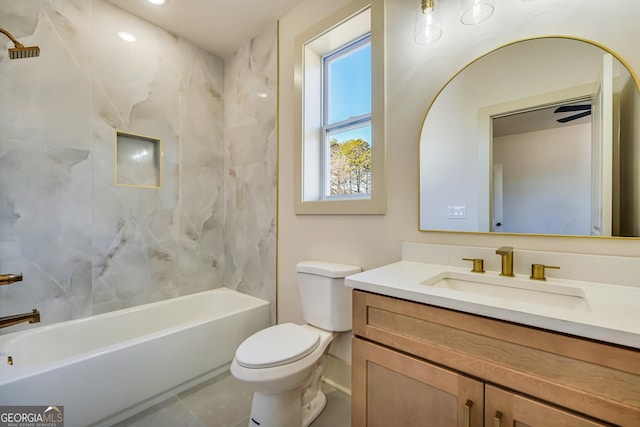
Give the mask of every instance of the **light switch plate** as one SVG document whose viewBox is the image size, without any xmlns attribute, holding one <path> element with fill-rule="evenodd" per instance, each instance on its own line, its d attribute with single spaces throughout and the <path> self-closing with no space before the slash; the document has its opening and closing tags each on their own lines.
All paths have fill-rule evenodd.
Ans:
<svg viewBox="0 0 640 427">
<path fill-rule="evenodd" d="M 466 206 L 448 206 L 447 209 L 447 218 L 452 219 L 465 219 L 466 217 Z"/>
</svg>

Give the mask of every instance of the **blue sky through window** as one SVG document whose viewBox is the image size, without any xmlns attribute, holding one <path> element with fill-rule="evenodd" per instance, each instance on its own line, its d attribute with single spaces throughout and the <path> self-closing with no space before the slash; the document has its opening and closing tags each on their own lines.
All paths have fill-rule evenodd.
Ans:
<svg viewBox="0 0 640 427">
<path fill-rule="evenodd" d="M 370 112 L 371 108 L 371 44 L 367 43 L 349 54 L 331 62 L 330 67 L 329 119 L 329 123 L 333 123 Z M 371 127 L 364 127 L 341 134 L 341 137 L 348 133 L 350 139 L 360 138 L 371 143 Z"/>
<path fill-rule="evenodd" d="M 370 143 L 371 145 L 371 127 L 372 126 L 368 125 L 361 128 L 351 130 L 334 134 L 331 135 L 331 138 L 335 138 L 340 143 L 355 139 L 361 139 Z"/>
</svg>

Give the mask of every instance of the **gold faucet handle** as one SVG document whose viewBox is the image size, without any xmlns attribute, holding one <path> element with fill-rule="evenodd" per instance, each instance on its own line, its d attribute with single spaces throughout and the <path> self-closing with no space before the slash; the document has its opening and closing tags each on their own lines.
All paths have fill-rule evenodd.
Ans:
<svg viewBox="0 0 640 427">
<path fill-rule="evenodd" d="M 502 246 L 496 250 L 496 254 L 503 256 L 508 255 L 513 253 L 513 247 L 509 246 Z"/>
<path fill-rule="evenodd" d="M 551 266 L 540 264 L 532 264 L 531 270 L 531 274 L 530 278 L 531 280 L 535 280 L 546 281 L 545 273 L 545 269 L 551 268 L 556 269 L 560 269 L 560 267 L 558 266 Z"/>
<path fill-rule="evenodd" d="M 7 285 L 22 281 L 23 277 L 22 273 L 18 274 L 0 274 L 0 285 Z"/>
<path fill-rule="evenodd" d="M 465 261 L 469 261 L 473 262 L 473 267 L 471 271 L 471 272 L 478 273 L 483 273 L 485 272 L 484 267 L 484 260 L 480 258 L 463 258 L 461 259 Z"/>
</svg>

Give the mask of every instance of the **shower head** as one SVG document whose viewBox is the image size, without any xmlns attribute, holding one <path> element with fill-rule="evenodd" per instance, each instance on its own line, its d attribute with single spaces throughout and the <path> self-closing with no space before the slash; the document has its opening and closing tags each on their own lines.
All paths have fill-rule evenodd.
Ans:
<svg viewBox="0 0 640 427">
<path fill-rule="evenodd" d="M 38 57 L 41 49 L 37 46 L 26 47 L 19 42 L 7 31 L 1 28 L 0 29 L 0 33 L 4 34 L 14 43 L 15 47 L 8 49 L 10 59 L 18 59 L 34 57 Z"/>
<path fill-rule="evenodd" d="M 10 59 L 18 59 L 34 57 L 38 57 L 41 49 L 37 46 L 26 47 L 20 44 L 16 44 L 16 47 L 8 50 Z"/>
</svg>

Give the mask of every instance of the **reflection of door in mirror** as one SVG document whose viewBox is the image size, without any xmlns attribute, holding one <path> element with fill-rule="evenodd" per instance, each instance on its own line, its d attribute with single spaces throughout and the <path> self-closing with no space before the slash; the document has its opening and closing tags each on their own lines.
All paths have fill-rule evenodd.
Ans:
<svg viewBox="0 0 640 427">
<path fill-rule="evenodd" d="M 614 118 L 613 93 L 613 57 L 609 54 L 604 54 L 602 66 L 595 84 L 593 99 L 593 112 L 592 143 L 591 148 L 592 152 L 591 181 L 591 235 L 612 236 L 613 184 L 613 170 L 620 169 L 613 164 L 614 160 L 613 153 L 614 140 L 613 129 Z M 617 199 L 615 205 L 619 204 Z"/>
<path fill-rule="evenodd" d="M 557 100 L 557 105 L 543 105 L 524 112 L 508 112 L 492 119 L 494 184 L 492 191 L 494 212 L 493 231 L 517 233 L 587 235 L 610 236 L 612 232 L 613 182 L 613 170 L 619 169 L 614 162 L 613 151 L 614 144 L 613 57 L 606 53 L 603 57 L 603 66 L 594 80 L 593 94 L 578 100 Z M 499 177 L 495 175 L 497 164 L 500 168 Z M 552 101 L 554 96 L 563 96 L 551 94 L 547 99 Z"/>
<path fill-rule="evenodd" d="M 640 123 L 637 119 L 640 108 L 640 95 L 634 77 L 618 59 L 613 58 L 613 101 L 621 106 L 614 115 L 613 135 L 620 134 L 619 143 L 613 142 L 610 157 L 601 159 L 610 169 L 607 187 L 611 189 L 611 200 L 605 209 L 600 201 L 607 197 L 601 192 L 592 200 L 592 188 L 604 186 L 592 182 L 591 121 L 598 107 L 591 106 L 595 82 L 605 50 L 588 42 L 563 38 L 543 38 L 518 42 L 498 49 L 474 61 L 450 80 L 431 105 L 423 125 L 420 143 L 420 230 L 435 230 L 577 235 L 593 235 L 592 226 L 602 221 L 602 212 L 611 209 L 610 232 L 615 236 L 640 236 Z M 536 121 L 525 115 L 541 111 L 543 106 L 548 109 L 548 114 L 564 121 L 557 130 L 546 129 L 526 130 L 544 136 L 535 142 L 531 136 L 521 136 L 518 143 L 506 144 L 507 135 L 501 135 L 493 126 L 494 119 L 516 111 L 530 125 Z M 496 208 L 494 162 L 503 165 L 503 221 L 496 221 Z M 462 219 L 447 216 L 448 206 L 466 206 L 466 217 Z M 499 156 L 511 158 L 513 165 Z M 597 203 L 592 216 L 592 201 Z M 600 168 L 600 181 L 605 172 Z M 562 136 L 550 137 L 553 132 Z"/>
<path fill-rule="evenodd" d="M 569 115 L 554 112 L 568 106 L 582 107 L 591 105 L 590 98 L 576 102 L 564 103 L 513 115 L 508 115 L 493 119 L 493 165 L 501 164 L 502 168 L 503 186 L 502 190 L 503 210 L 502 231 L 510 233 L 555 234 L 589 234 L 591 214 L 591 182 L 590 178 L 591 158 L 591 115 L 564 122 L 558 122 Z M 492 191 L 496 199 L 496 187 Z"/>
<path fill-rule="evenodd" d="M 498 232 L 504 232 L 503 222 L 504 224 L 503 214 L 504 210 L 503 195 L 503 168 L 502 164 L 493 162 L 493 174 L 492 197 L 493 204 L 492 219 L 492 227 L 491 231 Z"/>
</svg>

